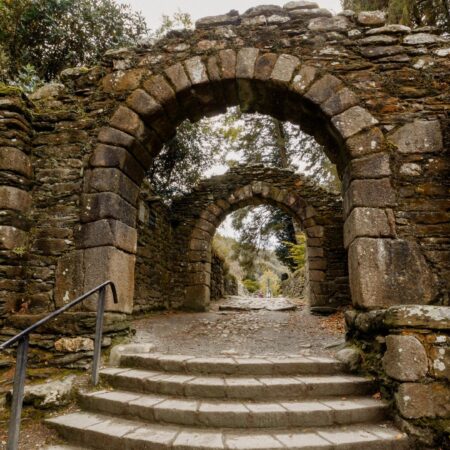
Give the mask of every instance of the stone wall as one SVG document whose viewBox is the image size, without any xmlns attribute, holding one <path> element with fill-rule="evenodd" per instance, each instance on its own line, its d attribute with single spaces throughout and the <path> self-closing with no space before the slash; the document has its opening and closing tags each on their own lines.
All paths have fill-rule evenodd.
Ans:
<svg viewBox="0 0 450 450">
<path fill-rule="evenodd" d="M 171 293 L 173 282 L 172 272 L 173 250 L 173 237 L 170 219 L 170 209 L 157 197 L 151 193 L 151 189 L 147 188 L 141 195 L 138 212 L 138 245 L 136 257 L 135 282 L 135 292 L 133 312 L 135 313 L 166 309 L 171 308 Z"/>
<path fill-rule="evenodd" d="M 450 308 L 438 306 L 416 306 L 395 306 L 385 310 L 372 311 L 367 313 L 347 312 L 346 317 L 350 340 L 360 349 L 363 355 L 362 368 L 379 379 L 384 396 L 392 401 L 393 413 L 398 425 L 416 439 L 418 444 L 417 448 L 426 449 L 448 448 L 450 444 L 449 434 L 450 414 Z"/>
<path fill-rule="evenodd" d="M 229 295 L 238 295 L 238 284 L 236 279 L 229 271 L 226 261 L 212 248 L 211 267 L 210 300 L 213 301 L 222 299 Z"/>
<path fill-rule="evenodd" d="M 33 183 L 33 169 L 30 156 L 32 135 L 31 116 L 29 110 L 30 102 L 16 89 L 0 85 L 0 329 L 3 325 L 5 318 L 10 314 L 21 309 L 26 310 L 28 305 L 26 293 L 26 278 L 25 263 L 28 259 L 31 222 L 30 217 L 32 206 L 31 190 Z"/>
</svg>

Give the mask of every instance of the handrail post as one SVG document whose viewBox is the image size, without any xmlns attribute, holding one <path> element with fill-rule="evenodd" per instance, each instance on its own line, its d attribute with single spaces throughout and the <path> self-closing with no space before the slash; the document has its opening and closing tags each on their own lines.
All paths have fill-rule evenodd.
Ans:
<svg viewBox="0 0 450 450">
<path fill-rule="evenodd" d="M 24 390 L 28 355 L 29 335 L 25 335 L 18 343 L 17 355 L 13 389 L 12 405 L 9 425 L 7 446 L 7 450 L 17 450 L 18 448 L 21 416 L 23 402 Z"/>
<path fill-rule="evenodd" d="M 102 333 L 103 329 L 103 323 L 105 306 L 105 302 L 106 286 L 99 291 L 96 321 L 95 339 L 94 346 L 94 351 L 92 373 L 92 382 L 95 387 L 98 383 L 99 379 L 99 372 L 101 360 Z"/>
</svg>

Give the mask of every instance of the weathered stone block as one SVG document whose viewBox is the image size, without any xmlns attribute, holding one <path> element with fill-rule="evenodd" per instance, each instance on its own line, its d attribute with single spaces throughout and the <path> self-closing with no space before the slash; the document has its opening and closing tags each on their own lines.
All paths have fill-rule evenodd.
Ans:
<svg viewBox="0 0 450 450">
<path fill-rule="evenodd" d="M 273 71 L 271 75 L 271 79 L 275 82 L 285 83 L 289 83 L 291 80 L 294 72 L 299 65 L 300 61 L 297 57 L 290 55 L 282 54 L 278 59 L 274 67 Z"/>
<path fill-rule="evenodd" d="M 158 103 L 162 105 L 164 109 L 167 113 L 170 118 L 174 120 L 178 119 L 178 105 L 176 99 L 176 95 L 174 91 L 166 79 L 161 75 L 157 75 L 144 82 L 143 85 L 144 90 L 148 92 Z"/>
<path fill-rule="evenodd" d="M 135 137 L 142 142 L 145 142 L 145 138 L 146 134 L 145 126 L 138 114 L 133 111 L 125 106 L 120 106 L 116 111 L 112 117 L 110 122 L 111 126 L 129 134 Z"/>
<path fill-rule="evenodd" d="M 347 31 L 350 27 L 350 22 L 346 17 L 340 16 L 336 16 L 332 17 L 321 17 L 315 18 L 310 21 L 308 26 L 309 30 L 317 32 L 329 32 L 334 31 L 339 32 L 343 32 Z"/>
<path fill-rule="evenodd" d="M 185 309 L 197 311 L 205 311 L 209 304 L 210 298 L 210 290 L 209 286 L 203 285 L 197 285 L 195 286 L 189 286 L 186 288 L 185 299 L 183 305 Z"/>
<path fill-rule="evenodd" d="M 443 150 L 443 140 L 440 123 L 436 120 L 431 121 L 421 120 L 416 120 L 413 122 L 403 126 L 391 134 L 388 138 L 393 144 L 397 146 L 397 150 L 401 153 L 420 153 L 439 152 Z"/>
<path fill-rule="evenodd" d="M 26 232 L 12 226 L 6 226 L 0 225 L 0 249 L 8 250 L 12 250 L 20 248 L 26 247 L 27 243 L 27 238 L 28 234 Z"/>
<path fill-rule="evenodd" d="M 77 244 L 78 248 L 86 248 L 104 246 L 113 246 L 127 252 L 135 254 L 137 249 L 137 230 L 117 220 L 102 220 L 80 225 L 76 233 Z"/>
<path fill-rule="evenodd" d="M 291 1 L 287 3 L 283 6 L 283 8 L 289 11 L 299 9 L 311 9 L 318 8 L 318 4 L 315 2 L 313 2 L 305 0 L 298 0 L 296 1 Z"/>
<path fill-rule="evenodd" d="M 346 145 L 349 151 L 351 157 L 358 158 L 362 156 L 380 151 L 384 143 L 384 136 L 381 130 L 377 127 L 373 127 L 366 131 L 357 134 L 351 137 L 346 141 Z"/>
<path fill-rule="evenodd" d="M 16 148 L 12 147 L 2 147 L 0 150 L 0 170 L 15 172 L 26 177 L 31 178 L 32 174 L 32 169 L 31 162 L 28 156 L 20 150 Z"/>
<path fill-rule="evenodd" d="M 103 219 L 116 219 L 123 222 L 131 227 L 135 227 L 136 223 L 136 208 L 122 199 L 119 195 L 108 192 L 92 194 L 83 194 L 81 204 L 80 218 L 83 223 L 94 222 Z"/>
<path fill-rule="evenodd" d="M 200 57 L 194 57 L 185 61 L 185 66 L 189 77 L 192 83 L 192 85 L 196 85 L 206 83 L 209 81 L 206 68 L 202 61 Z"/>
<path fill-rule="evenodd" d="M 420 45 L 435 44 L 441 42 L 443 42 L 443 39 L 439 36 L 433 35 L 435 34 L 423 33 L 414 33 L 404 38 L 403 43 L 407 45 Z"/>
<path fill-rule="evenodd" d="M 324 8 L 315 8 L 311 9 L 298 9 L 290 11 L 289 15 L 295 19 L 301 19 L 305 20 L 317 18 L 332 18 L 332 13 L 328 10 Z"/>
<path fill-rule="evenodd" d="M 108 145 L 98 144 L 94 151 L 89 164 L 93 167 L 101 167 L 118 168 L 131 178 L 139 186 L 145 174 L 142 167 L 130 153 L 126 149 L 119 147 L 115 147 Z"/>
<path fill-rule="evenodd" d="M 343 82 L 337 78 L 332 75 L 327 74 L 313 84 L 306 94 L 305 97 L 312 101 L 314 103 L 318 105 L 324 102 L 336 93 L 340 89 L 343 87 Z"/>
<path fill-rule="evenodd" d="M 349 171 L 349 175 L 352 179 L 371 178 L 376 178 L 389 177 L 391 174 L 389 154 L 385 153 L 376 153 L 378 154 L 371 155 L 356 159 L 354 159 L 350 162 Z"/>
<path fill-rule="evenodd" d="M 401 46 L 397 45 L 391 46 L 368 46 L 361 48 L 361 53 L 364 57 L 371 58 L 378 58 L 387 57 L 404 53 L 405 52 L 405 48 Z"/>
<path fill-rule="evenodd" d="M 388 210 L 373 208 L 366 208 L 358 207 L 353 209 L 346 221 L 344 227 L 344 245 L 347 249 L 353 241 L 359 237 L 395 237 L 395 221 L 392 210 Z"/>
<path fill-rule="evenodd" d="M 343 138 L 346 139 L 365 129 L 378 124 L 378 120 L 373 117 L 367 110 L 359 106 L 355 106 L 332 118 L 332 122 Z"/>
<path fill-rule="evenodd" d="M 208 28 L 231 25 L 239 25 L 241 19 L 237 11 L 230 11 L 230 13 L 224 15 L 210 16 L 202 18 L 196 21 L 195 25 L 197 29 Z"/>
<path fill-rule="evenodd" d="M 132 204 L 136 204 L 139 193 L 139 186 L 136 184 L 120 170 L 113 168 L 99 168 L 87 171 L 85 177 L 85 184 L 86 182 L 85 192 L 89 193 L 106 192 L 112 192 L 118 194 L 128 202 Z"/>
<path fill-rule="evenodd" d="M 106 311 L 117 312 L 131 313 L 133 308 L 134 284 L 134 278 L 135 256 L 131 255 L 113 247 L 97 247 L 84 250 L 84 290 L 85 292 L 108 280 L 114 281 L 117 291 L 119 303 L 114 305 L 112 295 L 108 288 L 106 298 Z M 96 310 L 96 301 L 88 301 L 86 306 L 91 310 Z"/>
<path fill-rule="evenodd" d="M 309 87 L 313 83 L 316 78 L 318 73 L 317 69 L 311 66 L 302 65 L 300 69 L 293 79 L 292 85 L 292 89 L 296 92 L 302 94 L 306 92 Z"/>
<path fill-rule="evenodd" d="M 450 390 L 447 385 L 440 383 L 423 384 L 415 383 L 405 383 L 400 385 L 399 389 L 395 396 L 397 406 L 402 416 L 408 419 L 433 418 L 450 418 Z"/>
<path fill-rule="evenodd" d="M 417 245 L 409 241 L 384 239 L 358 238 L 349 246 L 349 271 L 353 305 L 366 309 L 384 308 L 398 304 L 425 304 L 431 302 L 434 297 L 434 280 L 429 268 Z"/>
<path fill-rule="evenodd" d="M 446 330 L 450 329 L 450 308 L 445 306 L 427 305 L 420 305 L 404 306 L 398 305 L 390 308 L 385 312 L 384 322 L 387 327 L 397 328 L 401 328 L 405 327 L 427 329 L 442 330 Z"/>
<path fill-rule="evenodd" d="M 383 357 L 383 367 L 389 377 L 399 381 L 417 381 L 426 376 L 428 369 L 428 361 L 425 349 L 419 340 L 413 336 L 401 335 L 388 335 L 386 339 L 387 350 Z"/>
<path fill-rule="evenodd" d="M 333 116 L 341 113 L 353 106 L 357 105 L 359 101 L 358 97 L 351 91 L 347 88 L 343 88 L 333 95 L 321 105 L 321 108 L 324 113 L 329 116 Z"/>
<path fill-rule="evenodd" d="M 396 203 L 396 197 L 395 192 L 391 184 L 390 179 L 384 178 L 385 179 L 367 180 L 356 180 L 352 181 L 344 197 L 344 216 L 348 215 L 355 206 L 381 208 L 394 206 Z"/>
<path fill-rule="evenodd" d="M 12 210 L 17 212 L 26 213 L 30 209 L 32 201 L 31 197 L 29 193 L 21 189 L 10 186 L 0 186 L 0 209 Z"/>
<path fill-rule="evenodd" d="M 183 68 L 182 64 L 178 63 L 170 67 L 165 71 L 167 76 L 175 88 L 176 93 L 183 92 L 191 87 L 191 83 Z"/>
<path fill-rule="evenodd" d="M 55 279 L 56 280 L 54 293 L 55 303 L 56 307 L 61 307 L 67 304 L 83 293 L 84 279 L 84 269 L 83 260 L 84 252 L 81 250 L 77 250 L 59 258 L 56 266 Z"/>
<path fill-rule="evenodd" d="M 236 73 L 236 77 L 239 78 L 249 79 L 253 78 L 254 74 L 256 60 L 258 56 L 259 50 L 255 48 L 243 48 L 239 50 L 237 57 Z"/>
<path fill-rule="evenodd" d="M 136 89 L 126 100 L 127 105 L 134 111 L 139 114 L 140 117 L 146 120 L 150 119 L 156 115 L 161 114 L 163 110 L 162 106 L 150 95 L 142 89 Z"/>
<path fill-rule="evenodd" d="M 226 49 L 219 52 L 219 58 L 221 63 L 222 75 L 222 79 L 226 80 L 229 79 L 234 79 L 236 76 L 236 63 L 237 59 L 235 50 L 230 49 Z"/>
<path fill-rule="evenodd" d="M 437 379 L 443 379 L 450 380 L 450 347 L 432 346 L 429 351 L 429 355 L 431 368 L 431 374 Z"/>
<path fill-rule="evenodd" d="M 358 23 L 362 25 L 371 26 L 380 26 L 384 25 L 386 21 L 386 17 L 384 12 L 382 11 L 363 11 L 358 14 L 357 19 Z"/>
</svg>

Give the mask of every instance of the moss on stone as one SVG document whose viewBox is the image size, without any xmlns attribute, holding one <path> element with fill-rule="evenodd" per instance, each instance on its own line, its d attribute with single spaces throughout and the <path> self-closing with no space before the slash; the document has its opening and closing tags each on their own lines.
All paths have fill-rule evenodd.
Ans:
<svg viewBox="0 0 450 450">
<path fill-rule="evenodd" d="M 0 96 L 21 96 L 23 95 L 23 91 L 20 87 L 16 86 L 11 86 L 0 82 Z"/>
</svg>

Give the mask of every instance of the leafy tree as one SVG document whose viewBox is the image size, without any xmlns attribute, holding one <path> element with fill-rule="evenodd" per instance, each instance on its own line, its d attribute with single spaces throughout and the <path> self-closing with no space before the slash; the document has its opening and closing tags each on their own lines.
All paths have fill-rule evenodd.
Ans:
<svg viewBox="0 0 450 450">
<path fill-rule="evenodd" d="M 300 269 L 300 268 L 304 267 L 306 260 L 306 237 L 304 233 L 298 233 L 296 236 L 296 242 L 295 244 L 291 242 L 285 242 L 288 249 L 289 254 L 289 258 L 292 262 L 296 270 Z"/>
<path fill-rule="evenodd" d="M 7 76 L 12 79 L 20 73 L 23 67 L 30 65 L 34 67 L 38 76 L 48 81 L 53 78 L 66 67 L 96 63 L 107 49 L 133 44 L 148 31 L 144 18 L 140 13 L 133 12 L 129 6 L 120 4 L 113 0 L 0 0 L 0 47 L 8 62 Z"/>
<path fill-rule="evenodd" d="M 260 285 L 258 281 L 250 279 L 244 279 L 242 283 L 245 289 L 250 293 L 254 293 L 260 290 Z"/>
<path fill-rule="evenodd" d="M 444 32 L 450 32 L 450 4 L 449 0 L 341 0 L 342 6 L 346 9 L 352 9 L 356 11 L 369 10 L 381 10 L 386 11 L 389 23 L 399 23 L 410 26 L 436 26 Z"/>
</svg>

